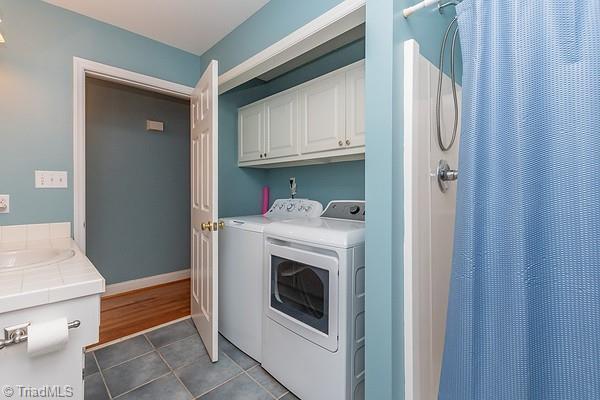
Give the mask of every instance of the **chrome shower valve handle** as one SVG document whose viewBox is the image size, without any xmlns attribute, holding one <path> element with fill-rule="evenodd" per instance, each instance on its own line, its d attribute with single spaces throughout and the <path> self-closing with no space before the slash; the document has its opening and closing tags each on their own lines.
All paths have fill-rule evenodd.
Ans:
<svg viewBox="0 0 600 400">
<path fill-rule="evenodd" d="M 452 170 L 446 160 L 440 160 L 437 169 L 437 179 L 440 190 L 444 193 L 449 189 L 449 182 L 454 181 L 458 179 L 458 170 Z"/>
</svg>

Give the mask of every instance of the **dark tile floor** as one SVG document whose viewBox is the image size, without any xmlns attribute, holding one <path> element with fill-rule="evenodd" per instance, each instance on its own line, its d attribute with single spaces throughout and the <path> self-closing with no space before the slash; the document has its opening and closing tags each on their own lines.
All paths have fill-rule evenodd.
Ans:
<svg viewBox="0 0 600 400">
<path fill-rule="evenodd" d="M 112 399 L 127 400 L 188 400 L 192 399 L 213 400 L 299 400 L 263 369 L 259 364 L 221 336 L 219 338 L 219 360 L 216 364 L 211 362 L 192 322 L 188 319 L 126 340 L 95 351 L 86 353 L 85 362 L 85 400 L 108 400 Z"/>
</svg>

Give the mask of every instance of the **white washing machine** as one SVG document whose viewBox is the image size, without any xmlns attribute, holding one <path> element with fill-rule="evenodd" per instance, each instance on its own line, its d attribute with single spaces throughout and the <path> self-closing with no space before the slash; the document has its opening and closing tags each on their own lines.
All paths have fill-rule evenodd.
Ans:
<svg viewBox="0 0 600 400">
<path fill-rule="evenodd" d="M 316 201 L 301 199 L 278 199 L 266 214 L 223 219 L 226 228 L 219 233 L 219 330 L 222 335 L 243 351 L 260 362 L 262 350 L 262 307 L 263 289 L 262 276 L 264 251 L 263 232 L 265 226 L 275 221 L 298 218 L 315 217 L 321 214 L 323 209 L 322 204 Z"/>
<path fill-rule="evenodd" d="M 364 201 L 335 201 L 330 203 L 320 218 L 316 218 L 276 222 L 265 227 L 264 306 L 263 322 L 262 367 L 302 400 L 364 400 L 365 290 L 365 254 Z"/>
</svg>

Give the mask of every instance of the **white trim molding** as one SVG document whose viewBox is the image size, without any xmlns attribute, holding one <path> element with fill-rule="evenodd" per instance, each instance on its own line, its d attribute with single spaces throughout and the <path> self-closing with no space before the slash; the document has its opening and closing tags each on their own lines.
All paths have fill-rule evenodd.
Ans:
<svg viewBox="0 0 600 400">
<path fill-rule="evenodd" d="M 176 323 L 190 319 L 189 315 L 156 326 L 128 335 L 100 345 L 85 348 L 86 353 L 92 352 L 110 346 L 114 344 L 120 343 L 129 339 L 152 331 L 157 330 L 166 326 L 172 325 Z"/>
<path fill-rule="evenodd" d="M 104 293 L 102 297 L 110 296 L 154 286 L 178 281 L 190 278 L 190 269 L 185 269 L 174 272 L 151 276 L 133 280 L 107 285 Z"/>
<path fill-rule="evenodd" d="M 265 73 L 297 57 L 366 22 L 366 0 L 345 0 L 333 8 L 267 48 L 226 72 L 219 77 L 219 94 L 223 93 Z"/>
<path fill-rule="evenodd" d="M 180 98 L 189 99 L 191 95 L 193 88 L 146 75 L 80 58 L 74 56 L 73 61 L 73 179 L 74 205 L 74 217 L 73 222 L 74 240 L 85 255 L 86 249 L 86 237 L 85 222 L 86 212 L 85 194 L 86 188 L 85 173 L 85 80 L 86 76 L 90 76 L 156 92 Z"/>
<path fill-rule="evenodd" d="M 403 99 L 404 109 L 404 160 L 403 164 L 404 188 L 404 258 L 403 262 L 404 270 L 404 326 L 405 400 L 414 400 L 414 384 L 415 376 L 419 374 L 415 369 L 413 329 L 414 325 L 413 298 L 413 264 L 415 256 L 414 249 L 414 196 L 413 183 L 414 166 L 413 143 L 414 139 L 413 132 L 414 127 L 413 110 L 415 99 L 415 90 L 414 75 L 417 68 L 417 62 L 416 58 L 419 53 L 419 44 L 414 40 L 404 41 L 404 95 Z"/>
</svg>

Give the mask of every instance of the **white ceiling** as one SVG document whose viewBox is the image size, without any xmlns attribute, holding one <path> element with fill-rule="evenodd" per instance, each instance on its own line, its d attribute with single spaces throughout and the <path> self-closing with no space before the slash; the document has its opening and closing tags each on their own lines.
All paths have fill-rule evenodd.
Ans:
<svg viewBox="0 0 600 400">
<path fill-rule="evenodd" d="M 195 54 L 201 55 L 229 33 L 268 2 L 270 0 L 86 0 L 44 0 L 46 2 L 136 33 Z"/>
</svg>

